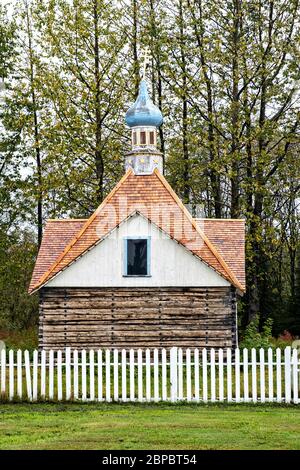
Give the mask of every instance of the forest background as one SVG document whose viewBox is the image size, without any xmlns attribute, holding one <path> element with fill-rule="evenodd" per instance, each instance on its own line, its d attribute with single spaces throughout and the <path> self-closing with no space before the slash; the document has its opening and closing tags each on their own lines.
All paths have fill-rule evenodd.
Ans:
<svg viewBox="0 0 300 470">
<path fill-rule="evenodd" d="M 130 134 L 124 123 L 124 114 L 137 95 L 142 65 L 141 52 L 147 45 L 151 52 L 151 62 L 146 74 L 153 101 L 160 107 L 164 116 L 164 123 L 159 132 L 160 148 L 164 156 L 164 169 L 166 178 L 195 215 L 215 218 L 245 218 L 247 231 L 246 256 L 247 292 L 239 304 L 240 336 L 249 324 L 253 335 L 259 330 L 272 328 L 272 334 L 300 335 L 300 245 L 299 222 L 300 53 L 300 13 L 298 0 L 67 0 L 2 0 L 0 7 L 0 323 L 1 333 L 35 330 L 37 322 L 37 296 L 28 296 L 27 290 L 46 218 L 88 217 L 124 174 L 124 155 L 128 149 Z"/>
</svg>

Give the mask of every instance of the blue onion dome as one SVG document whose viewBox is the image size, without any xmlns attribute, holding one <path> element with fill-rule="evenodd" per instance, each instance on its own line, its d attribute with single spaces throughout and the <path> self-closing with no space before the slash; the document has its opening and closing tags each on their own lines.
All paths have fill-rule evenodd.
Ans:
<svg viewBox="0 0 300 470">
<path fill-rule="evenodd" d="M 163 121 L 163 117 L 161 112 L 159 108 L 155 106 L 149 96 L 147 88 L 147 84 L 145 80 L 142 80 L 140 83 L 138 96 L 135 102 L 132 107 L 130 107 L 126 114 L 125 121 L 129 127 L 142 126 L 150 126 L 159 127 Z"/>
</svg>

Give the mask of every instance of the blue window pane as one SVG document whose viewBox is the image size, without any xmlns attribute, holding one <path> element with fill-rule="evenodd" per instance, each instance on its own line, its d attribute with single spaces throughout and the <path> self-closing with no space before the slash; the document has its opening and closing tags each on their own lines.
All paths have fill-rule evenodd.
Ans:
<svg viewBox="0 0 300 470">
<path fill-rule="evenodd" d="M 127 239 L 127 275 L 148 275 L 147 268 L 147 239 Z"/>
</svg>

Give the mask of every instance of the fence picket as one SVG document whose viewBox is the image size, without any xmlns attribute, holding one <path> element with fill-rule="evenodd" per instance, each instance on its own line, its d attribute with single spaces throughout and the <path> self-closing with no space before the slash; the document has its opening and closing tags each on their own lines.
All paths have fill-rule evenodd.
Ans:
<svg viewBox="0 0 300 470">
<path fill-rule="evenodd" d="M 224 400 L 224 361 L 223 350 L 221 349 L 219 349 L 218 353 L 218 357 L 219 375 L 219 399 L 222 403 Z"/>
<path fill-rule="evenodd" d="M 9 399 L 12 400 L 13 400 L 14 396 L 14 352 L 15 351 L 11 350 L 9 352 Z"/>
<path fill-rule="evenodd" d="M 107 349 L 106 351 L 105 358 L 105 365 L 106 391 L 106 401 L 110 402 L 111 400 L 111 394 L 110 375 L 110 350 Z"/>
<path fill-rule="evenodd" d="M 257 373 L 256 354 L 256 349 L 254 348 L 252 348 L 251 353 L 251 362 L 252 368 L 251 366 L 252 372 L 252 400 L 255 404 L 257 401 Z"/>
<path fill-rule="evenodd" d="M 127 401 L 127 379 L 126 360 L 126 351 L 124 348 L 121 353 L 122 371 L 122 400 L 123 402 Z"/>
<path fill-rule="evenodd" d="M 203 396 L 203 401 L 206 402 L 208 401 L 208 390 L 207 371 L 207 351 L 205 347 L 202 352 L 202 376 Z"/>
<path fill-rule="evenodd" d="M 150 356 L 150 351 L 148 348 L 146 351 L 146 392 L 146 400 L 149 401 L 150 401 L 151 395 L 151 375 Z"/>
<path fill-rule="evenodd" d="M 66 400 L 70 400 L 71 396 L 71 352 L 70 348 L 66 348 L 65 353 L 65 365 L 66 385 Z"/>
<path fill-rule="evenodd" d="M 1 351 L 1 395 L 4 396 L 6 391 L 6 351 L 7 350 L 3 349 Z"/>
<path fill-rule="evenodd" d="M 179 348 L 178 351 L 178 398 L 179 400 L 183 400 L 183 352 L 182 348 Z"/>
<path fill-rule="evenodd" d="M 298 360 L 298 356 L 297 352 L 298 352 L 296 348 L 294 348 L 293 351 L 292 359 L 293 369 L 293 402 L 294 404 L 298 404 Z"/>
<path fill-rule="evenodd" d="M 162 400 L 165 401 L 167 400 L 167 358 L 166 349 L 163 349 L 162 352 Z"/>
<path fill-rule="evenodd" d="M 249 386 L 248 367 L 248 349 L 244 348 L 243 351 L 243 366 L 244 392 L 244 401 L 247 402 L 249 401 Z"/>
<path fill-rule="evenodd" d="M 198 403 L 200 398 L 199 393 L 200 384 L 199 379 L 199 350 L 196 348 L 194 351 L 194 373 L 195 385 L 194 383 L 195 389 L 195 399 Z"/>
<path fill-rule="evenodd" d="M 19 349 L 17 352 L 17 395 L 20 400 L 22 397 L 22 356 L 22 351 Z"/>
<path fill-rule="evenodd" d="M 286 346 L 285 351 L 284 363 L 285 367 L 285 402 L 290 404 L 291 400 L 291 348 Z"/>
<path fill-rule="evenodd" d="M 216 400 L 216 375 L 215 356 L 215 350 L 213 349 L 211 349 L 210 354 L 210 360 L 211 378 L 211 402 L 215 402 Z"/>
<path fill-rule="evenodd" d="M 178 364 L 178 356 L 177 354 L 178 352 L 176 347 L 172 347 L 170 351 L 170 397 L 172 402 L 176 401 L 178 397 L 178 372 L 177 368 Z"/>
<path fill-rule="evenodd" d="M 32 401 L 32 389 L 31 378 L 30 363 L 30 359 L 29 352 L 30 351 L 26 350 L 24 352 L 25 369 L 26 385 L 27 393 L 27 397 L 29 401 Z"/>
<path fill-rule="evenodd" d="M 79 374 L 78 355 L 78 350 L 74 350 L 73 353 L 73 381 L 74 399 L 77 400 L 78 400 L 79 396 L 79 386 L 78 382 Z"/>
<path fill-rule="evenodd" d="M 138 401 L 140 401 L 140 403 L 143 399 L 143 363 L 142 350 L 140 349 L 138 349 L 137 357 L 138 359 Z"/>
<path fill-rule="evenodd" d="M 97 393 L 97 397 L 98 401 L 102 401 L 103 399 L 103 365 L 102 350 L 98 350 L 97 353 L 97 386 L 98 388 Z"/>
<path fill-rule="evenodd" d="M 156 403 L 159 399 L 159 374 L 158 355 L 158 350 L 156 349 L 154 349 L 154 400 Z"/>
<path fill-rule="evenodd" d="M 259 366 L 260 364 L 260 399 L 262 403 L 265 402 L 265 357 L 264 350 L 262 347 L 259 352 L 260 361 Z"/>
<path fill-rule="evenodd" d="M 135 386 L 134 367 L 134 351 L 132 348 L 130 351 L 130 401 L 134 401 L 135 399 Z"/>
<path fill-rule="evenodd" d="M 273 352 L 272 348 L 268 348 L 268 401 L 272 402 L 274 398 L 273 385 Z"/>
<path fill-rule="evenodd" d="M 232 352 L 230 348 L 227 348 L 227 400 L 228 402 L 232 402 Z"/>
<path fill-rule="evenodd" d="M 281 402 L 282 400 L 282 377 L 281 366 L 282 368 L 281 361 L 281 352 L 280 348 L 277 348 L 276 351 L 276 400 L 277 402 Z"/>
<path fill-rule="evenodd" d="M 49 399 L 52 400 L 53 400 L 54 396 L 54 352 L 55 351 L 51 350 L 49 352 Z"/>
<path fill-rule="evenodd" d="M 36 349 L 33 353 L 33 391 L 32 389 L 33 399 L 35 401 L 37 401 L 38 393 L 38 352 Z"/>
<path fill-rule="evenodd" d="M 63 397 L 62 382 L 62 352 L 63 351 L 59 350 L 57 352 L 57 397 L 58 401 L 61 401 Z"/>
<path fill-rule="evenodd" d="M 191 401 L 192 397 L 191 392 L 191 353 L 190 349 L 187 349 L 186 352 L 186 384 L 187 396 L 187 400 L 188 402 Z"/>
<path fill-rule="evenodd" d="M 90 384 L 90 399 L 91 401 L 95 401 L 95 376 L 94 357 L 94 350 L 90 350 L 89 353 L 89 360 Z"/>
<path fill-rule="evenodd" d="M 119 399 L 119 386 L 118 382 L 119 378 L 118 375 L 119 363 L 118 365 L 119 357 L 119 353 L 117 349 L 114 349 L 114 363 L 113 367 L 114 373 L 114 401 L 118 401 Z"/>
<path fill-rule="evenodd" d="M 43 350 L 41 352 L 41 386 L 40 391 L 41 399 L 44 400 L 45 400 L 46 396 L 46 352 L 47 351 Z"/>
<path fill-rule="evenodd" d="M 240 350 L 236 348 L 235 351 L 235 400 L 236 402 L 240 402 Z"/>
<path fill-rule="evenodd" d="M 81 353 L 81 391 L 82 401 L 86 401 L 87 397 L 86 377 L 86 350 L 82 350 Z"/>
</svg>

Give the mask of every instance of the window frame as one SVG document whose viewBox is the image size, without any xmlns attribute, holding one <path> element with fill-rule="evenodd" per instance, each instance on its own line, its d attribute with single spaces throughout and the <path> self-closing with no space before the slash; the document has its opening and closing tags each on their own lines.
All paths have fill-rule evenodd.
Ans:
<svg viewBox="0 0 300 470">
<path fill-rule="evenodd" d="M 127 237 L 123 237 L 123 277 L 128 277 L 132 278 L 137 277 L 151 277 L 151 237 L 149 236 L 125 236 Z M 147 274 L 128 274 L 127 268 L 128 266 L 127 262 L 128 260 L 128 246 L 127 241 L 130 240 L 146 240 L 147 242 Z"/>
</svg>

